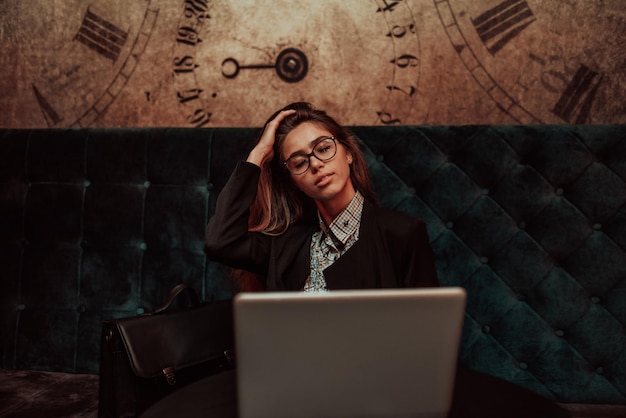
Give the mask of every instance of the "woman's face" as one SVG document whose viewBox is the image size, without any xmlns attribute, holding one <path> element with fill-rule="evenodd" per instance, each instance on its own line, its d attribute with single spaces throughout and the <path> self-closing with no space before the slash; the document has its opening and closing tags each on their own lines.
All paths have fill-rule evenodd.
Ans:
<svg viewBox="0 0 626 418">
<path fill-rule="evenodd" d="M 346 207 L 354 196 L 355 192 L 350 176 L 350 165 L 352 161 L 352 155 L 337 141 L 337 153 L 328 161 L 322 161 L 314 156 L 309 157 L 309 169 L 302 174 L 290 174 L 297 187 L 308 196 L 315 200 L 318 205 L 338 207 L 342 209 Z M 310 122 L 304 122 L 292 130 L 286 137 L 282 145 L 281 154 L 282 162 L 294 155 L 311 153 L 314 147 L 321 138 L 329 137 L 333 134 L 320 125 Z"/>
</svg>

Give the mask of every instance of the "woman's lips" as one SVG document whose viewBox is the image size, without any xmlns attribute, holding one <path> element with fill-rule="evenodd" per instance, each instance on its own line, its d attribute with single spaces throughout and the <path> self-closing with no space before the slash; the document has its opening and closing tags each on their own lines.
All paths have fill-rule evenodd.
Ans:
<svg viewBox="0 0 626 418">
<path fill-rule="evenodd" d="M 318 187 L 322 187 L 326 185 L 330 182 L 332 174 L 324 174 L 326 175 L 321 176 L 316 179 L 315 184 Z"/>
</svg>

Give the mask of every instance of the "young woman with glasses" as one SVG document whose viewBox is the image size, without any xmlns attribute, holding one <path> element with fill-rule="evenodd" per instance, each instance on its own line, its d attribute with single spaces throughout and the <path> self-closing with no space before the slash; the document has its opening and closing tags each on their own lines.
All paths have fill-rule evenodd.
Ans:
<svg viewBox="0 0 626 418">
<path fill-rule="evenodd" d="M 365 163 L 355 138 L 325 113 L 305 103 L 295 103 L 276 113 L 266 125 L 258 141 L 245 162 L 240 162 L 219 196 L 215 213 L 207 227 L 207 251 L 210 257 L 251 273 L 260 278 L 265 289 L 319 291 L 338 289 L 425 286 L 438 286 L 432 252 L 424 223 L 418 219 L 378 207 L 368 177 Z M 458 366 L 450 418 L 541 417 L 565 418 L 570 415 L 558 405 L 530 391 L 498 378 Z M 175 392 L 150 408 L 143 418 L 181 415 L 181 404 L 187 417 L 237 417 L 236 373 L 230 370 L 200 380 Z"/>
<path fill-rule="evenodd" d="M 306 103 L 292 103 L 274 114 L 267 123 L 258 141 L 245 162 L 240 162 L 218 198 L 215 213 L 209 222 L 206 233 L 207 254 L 213 259 L 253 274 L 261 283 L 250 281 L 250 275 L 244 273 L 237 290 L 258 289 L 320 291 L 344 289 L 438 286 L 433 254 L 424 223 L 413 217 L 378 207 L 368 174 L 366 164 L 355 137 L 324 112 Z"/>
</svg>

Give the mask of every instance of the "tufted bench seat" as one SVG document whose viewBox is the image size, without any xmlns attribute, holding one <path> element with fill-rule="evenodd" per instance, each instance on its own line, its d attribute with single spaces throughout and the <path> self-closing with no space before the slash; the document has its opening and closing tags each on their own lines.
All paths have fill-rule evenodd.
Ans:
<svg viewBox="0 0 626 418">
<path fill-rule="evenodd" d="M 626 405 L 626 145 L 625 126 L 470 126 L 448 127 L 353 127 L 362 144 L 382 205 L 417 215 L 426 221 L 442 285 L 462 285 L 469 293 L 460 357 L 463 365 L 506 379 L 556 401 L 576 406 Z M 203 249 L 203 231 L 218 194 L 238 160 L 247 153 L 256 135 L 256 129 L 76 129 L 72 130 L 0 130 L 0 367 L 5 369 L 98 374 L 100 325 L 104 318 L 130 316 L 149 311 L 164 300 L 170 288 L 182 281 L 198 289 L 206 301 L 232 297 L 225 267 L 206 259 Z"/>
</svg>

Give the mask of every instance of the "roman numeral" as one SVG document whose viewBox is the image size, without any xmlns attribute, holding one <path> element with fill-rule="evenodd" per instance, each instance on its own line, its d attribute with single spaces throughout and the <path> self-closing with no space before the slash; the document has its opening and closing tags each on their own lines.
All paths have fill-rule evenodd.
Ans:
<svg viewBox="0 0 626 418">
<path fill-rule="evenodd" d="M 562 94 L 558 102 L 552 110 L 553 113 L 569 123 L 574 122 L 578 124 L 584 123 L 589 115 L 592 105 L 602 77 L 596 72 L 592 71 L 584 65 L 581 65 Z"/>
<path fill-rule="evenodd" d="M 529 25 L 535 20 L 534 15 L 525 1 L 519 0 L 507 0 L 488 10 L 476 18 L 471 20 L 479 36 L 491 54 L 494 55 L 504 47 L 509 42 L 518 35 Z"/>
<path fill-rule="evenodd" d="M 39 91 L 36 86 L 32 84 L 33 91 L 36 99 L 37 100 L 42 111 L 44 117 L 49 127 L 51 127 L 63 120 L 59 115 Z"/>
<path fill-rule="evenodd" d="M 84 17 L 80 28 L 74 39 L 80 42 L 108 59 L 116 61 L 128 37 L 128 33 L 119 28 L 110 22 L 100 17 L 88 9 Z"/>
</svg>

